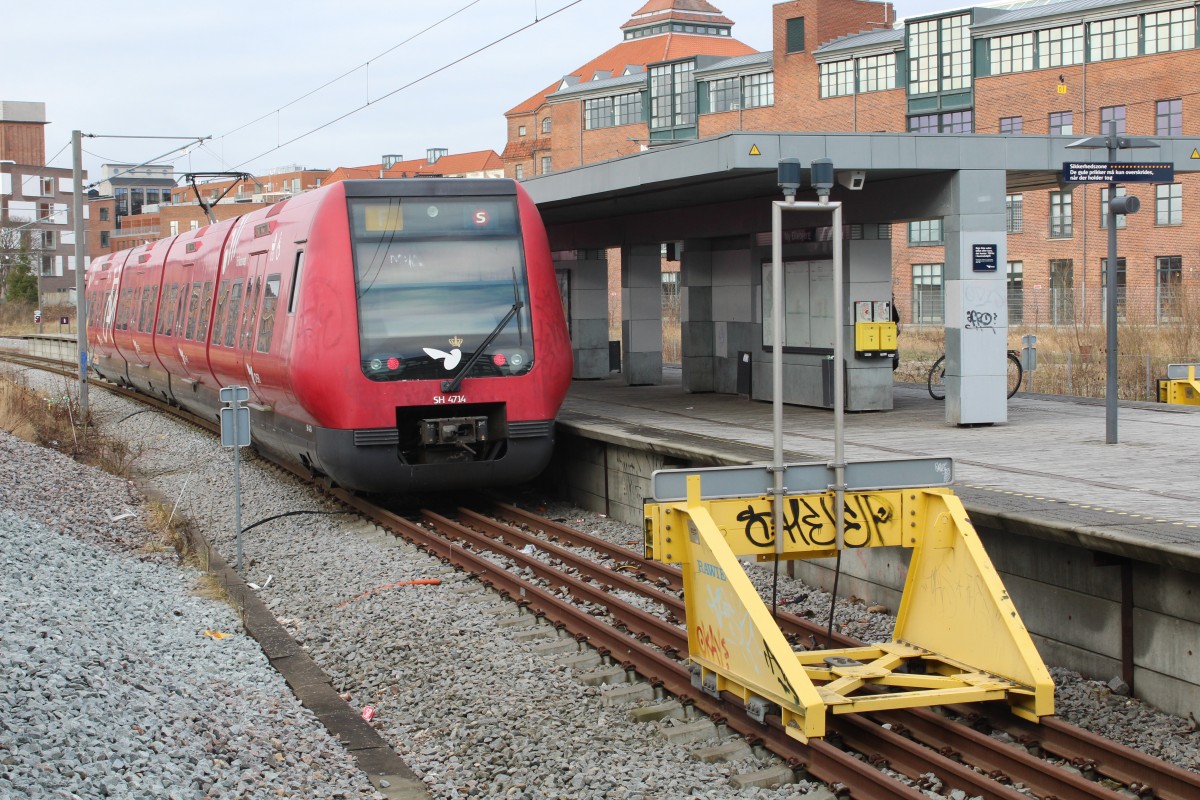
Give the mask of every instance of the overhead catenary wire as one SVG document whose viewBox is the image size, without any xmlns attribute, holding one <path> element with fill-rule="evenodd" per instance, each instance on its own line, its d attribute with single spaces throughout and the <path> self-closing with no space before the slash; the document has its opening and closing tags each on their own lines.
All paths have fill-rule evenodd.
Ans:
<svg viewBox="0 0 1200 800">
<path fill-rule="evenodd" d="M 546 16 L 521 26 L 462 56 L 451 61 L 397 88 L 344 113 L 308 131 L 283 142 L 255 156 L 246 159 L 235 165 L 235 169 L 246 165 L 335 124 L 432 77 L 495 46 L 579 4 L 585 0 L 574 0 Z"/>
</svg>

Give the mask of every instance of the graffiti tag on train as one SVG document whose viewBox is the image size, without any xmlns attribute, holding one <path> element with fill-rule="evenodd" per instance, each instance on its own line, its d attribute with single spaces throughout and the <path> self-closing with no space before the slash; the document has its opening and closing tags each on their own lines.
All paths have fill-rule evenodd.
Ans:
<svg viewBox="0 0 1200 800">
<path fill-rule="evenodd" d="M 800 542 L 807 546 L 833 546 L 836 540 L 834 501 L 831 495 L 817 495 L 809 497 L 788 497 L 784 510 L 784 528 L 792 545 Z M 881 496 L 860 494 L 848 497 L 844 505 L 844 540 L 847 547 L 860 548 L 885 544 L 884 528 L 895 520 L 895 511 L 890 502 Z M 774 544 L 771 528 L 772 514 L 769 505 L 759 509 L 747 504 L 746 509 L 738 513 L 737 520 L 744 523 L 744 534 L 750 543 L 759 547 L 768 547 Z"/>
</svg>

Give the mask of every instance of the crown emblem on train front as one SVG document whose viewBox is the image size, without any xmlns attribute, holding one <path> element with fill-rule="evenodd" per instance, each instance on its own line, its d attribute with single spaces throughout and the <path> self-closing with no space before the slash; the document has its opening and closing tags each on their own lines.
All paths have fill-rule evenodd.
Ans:
<svg viewBox="0 0 1200 800">
<path fill-rule="evenodd" d="M 449 339 L 449 343 L 454 347 L 461 347 L 464 341 L 461 337 L 455 336 Z"/>
</svg>

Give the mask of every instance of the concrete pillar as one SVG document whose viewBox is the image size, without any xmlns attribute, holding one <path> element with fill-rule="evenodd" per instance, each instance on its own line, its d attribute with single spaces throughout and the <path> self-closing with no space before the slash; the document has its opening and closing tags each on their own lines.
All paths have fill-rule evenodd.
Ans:
<svg viewBox="0 0 1200 800">
<path fill-rule="evenodd" d="M 609 376 L 608 313 L 607 259 L 605 250 L 574 250 L 575 260 L 558 260 L 555 266 L 560 275 L 560 287 L 563 282 L 562 272 L 566 272 L 569 323 L 574 363 L 573 379 L 599 379 Z"/>
<path fill-rule="evenodd" d="M 946 422 L 957 425 L 1002 423 L 1007 421 L 1006 357 L 1008 326 L 1006 260 L 1005 171 L 994 170 L 959 170 L 950 182 L 951 212 L 944 217 L 945 254 L 944 283 L 946 330 Z"/>
<path fill-rule="evenodd" d="M 684 243 L 680 271 L 681 294 L 680 301 L 682 368 L 682 385 L 685 392 L 711 392 L 715 390 L 715 328 L 713 316 L 712 259 L 710 244 L 707 240 L 689 240 Z"/>
<path fill-rule="evenodd" d="M 662 383 L 662 348 L 661 247 L 656 245 L 627 245 L 622 248 L 622 372 L 628 385 L 657 385 Z"/>
</svg>

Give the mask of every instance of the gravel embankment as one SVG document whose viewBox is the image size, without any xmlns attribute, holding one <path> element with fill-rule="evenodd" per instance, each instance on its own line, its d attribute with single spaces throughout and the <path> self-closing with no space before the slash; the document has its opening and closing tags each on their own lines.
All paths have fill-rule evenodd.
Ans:
<svg viewBox="0 0 1200 800">
<path fill-rule="evenodd" d="M 103 797 L 104 779 L 118 774 L 126 789 L 112 783 L 114 797 L 371 797 L 370 783 L 289 693 L 228 607 L 192 596 L 196 573 L 128 555 L 145 541 L 136 517 L 110 523 L 110 518 L 143 506 L 125 482 L 77 466 L 69 460 L 0 435 L 0 505 L 9 514 L 2 520 L 4 622 L 0 622 L 0 668 L 19 677 L 0 694 L 0 798 L 8 781 L 39 788 L 30 797 Z M 708 765 L 657 734 L 675 722 L 634 724 L 624 709 L 604 703 L 605 689 L 582 685 L 576 671 L 496 628 L 499 598 L 409 546 L 383 546 L 350 517 L 320 513 L 269 521 L 245 535 L 245 574 L 284 625 L 327 673 L 355 710 L 373 704 L 378 728 L 438 798 L 781 798 L 822 797 L 825 790 L 801 784 L 764 789 L 734 789 L 729 776 L 778 764 L 771 757 Z M 232 456 L 212 438 L 155 414 L 138 414 L 128 402 L 93 391 L 94 413 L 108 432 L 141 443 L 134 469 L 233 562 Z M 1060 716 L 1196 770 L 1200 751 L 1191 724 L 1111 693 L 1105 684 L 1056 670 Z M 289 511 L 335 509 L 251 455 L 242 461 L 243 526 Z M 640 540 L 636 528 L 545 500 L 550 514 L 621 543 Z M 886 638 L 892 620 L 861 605 L 842 604 L 837 619 L 852 636 Z M 780 595 L 824 618 L 829 595 L 780 578 Z M 167 787 L 162 795 L 132 785 L 131 774 Z M 442 585 L 379 588 L 431 576 Z M 239 634 L 219 641 L 203 635 L 206 629 Z M 116 594 L 131 599 L 100 604 L 95 599 Z"/>
</svg>

